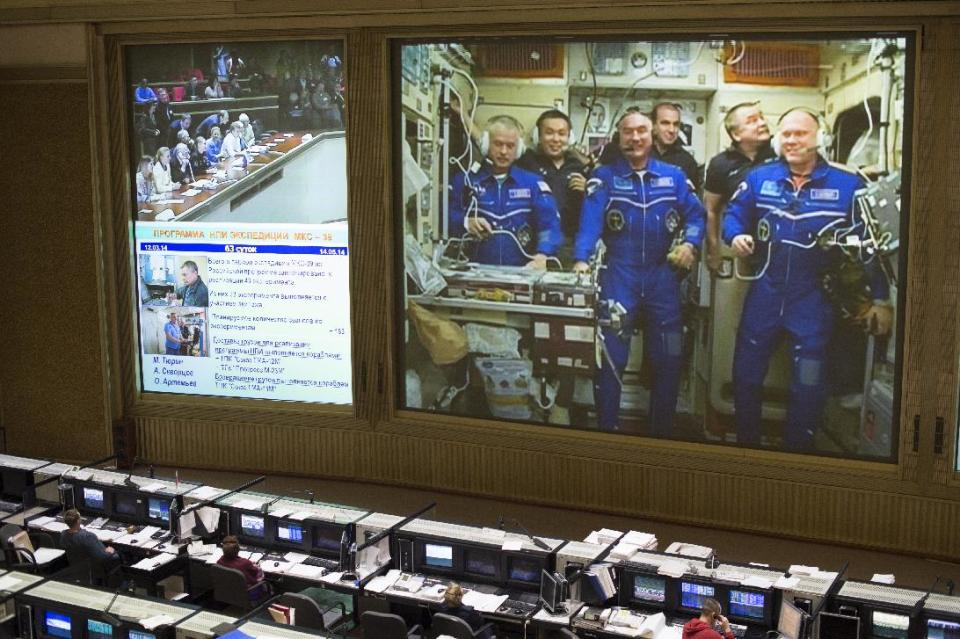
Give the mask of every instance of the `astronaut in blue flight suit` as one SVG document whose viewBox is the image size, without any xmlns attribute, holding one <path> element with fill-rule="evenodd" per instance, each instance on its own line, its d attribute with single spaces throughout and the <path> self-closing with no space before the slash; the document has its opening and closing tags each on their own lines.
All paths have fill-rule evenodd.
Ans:
<svg viewBox="0 0 960 639">
<path fill-rule="evenodd" d="M 854 205 L 855 192 L 865 185 L 858 175 L 833 165 L 818 154 L 820 121 L 813 113 L 801 108 L 786 111 L 779 122 L 780 159 L 755 168 L 738 187 L 727 207 L 723 225 L 723 238 L 739 258 L 757 253 L 759 269 L 745 300 L 736 341 L 733 368 L 735 418 L 739 444 L 760 446 L 763 384 L 772 354 L 784 333 L 791 339 L 793 365 L 783 448 L 795 452 L 810 451 L 826 400 L 825 367 L 827 345 L 834 327 L 834 311 L 822 288 L 823 275 L 843 256 L 835 249 L 826 251 L 820 246 L 822 238 L 862 237 L 864 228 Z M 873 271 L 870 285 L 873 303 L 861 318 L 879 334 L 889 331 L 893 315 L 887 301 L 890 286 L 878 268 Z"/>
<path fill-rule="evenodd" d="M 513 164 L 522 152 L 522 131 L 518 122 L 510 116 L 496 116 L 487 123 L 486 132 L 489 147 L 481 167 L 467 175 L 459 172 L 450 183 L 450 226 L 452 235 L 462 228 L 464 235 L 478 239 L 472 261 L 486 264 L 524 266 L 546 269 L 547 257 L 555 255 L 562 242 L 559 212 L 549 186 L 537 175 L 519 168 Z"/>
<path fill-rule="evenodd" d="M 619 424 L 621 377 L 628 361 L 630 342 L 634 328 L 642 317 L 646 352 L 650 360 L 653 377 L 649 416 L 651 434 L 664 437 L 670 434 L 675 413 L 682 367 L 682 326 L 678 276 L 672 266 L 688 269 L 693 266 L 704 236 L 704 208 L 694 194 L 683 172 L 678 168 L 651 158 L 652 122 L 646 114 L 631 110 L 617 124 L 622 157 L 610 165 L 599 168 L 588 181 L 579 230 L 574 245 L 574 271 L 584 272 L 589 269 L 588 261 L 601 237 L 606 247 L 606 263 L 598 278 L 601 288 L 601 314 L 609 317 L 610 308 L 618 304 L 625 313 L 620 329 L 609 326 L 602 328 L 604 356 L 595 392 L 599 428 L 616 431 Z M 683 242 L 675 245 L 675 237 L 682 230 Z"/>
</svg>

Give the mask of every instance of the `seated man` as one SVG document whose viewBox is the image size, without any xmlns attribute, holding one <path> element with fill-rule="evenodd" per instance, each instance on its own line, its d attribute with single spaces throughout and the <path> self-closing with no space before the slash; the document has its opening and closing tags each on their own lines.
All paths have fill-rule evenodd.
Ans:
<svg viewBox="0 0 960 639">
<path fill-rule="evenodd" d="M 121 564 L 121 558 L 114 548 L 104 545 L 95 534 L 82 528 L 81 523 L 81 514 L 75 509 L 68 509 L 64 515 L 64 523 L 68 526 L 67 530 L 62 531 L 60 539 L 60 546 L 66 551 L 69 562 L 73 565 L 85 562 L 96 568 L 101 568 L 105 574 Z"/>
<path fill-rule="evenodd" d="M 451 582 L 444 593 L 443 597 L 443 601 L 438 608 L 437 612 L 457 617 L 464 620 L 470 625 L 471 629 L 475 632 L 485 624 L 483 617 L 472 607 L 462 603 L 464 592 L 461 586 L 455 582 Z M 480 639 L 492 639 L 493 635 L 489 629 L 480 635 Z"/>
<path fill-rule="evenodd" d="M 698 618 L 688 621 L 683 627 L 682 639 L 734 639 L 735 636 L 726 617 L 722 615 L 722 609 L 718 601 L 708 597 L 703 603 L 701 614 Z M 714 628 L 719 623 L 722 634 Z"/>
<path fill-rule="evenodd" d="M 248 588 L 254 586 L 263 582 L 264 576 L 262 569 L 257 565 L 248 559 L 239 556 L 240 546 L 239 542 L 236 536 L 229 535 L 224 538 L 221 545 L 223 553 L 216 563 L 219 565 L 240 571 L 244 576 Z"/>
</svg>

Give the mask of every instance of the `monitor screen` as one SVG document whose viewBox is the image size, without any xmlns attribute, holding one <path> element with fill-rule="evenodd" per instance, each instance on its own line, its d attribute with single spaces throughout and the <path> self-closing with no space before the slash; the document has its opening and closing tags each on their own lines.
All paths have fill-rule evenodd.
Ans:
<svg viewBox="0 0 960 639">
<path fill-rule="evenodd" d="M 117 492 L 114 496 L 114 513 L 122 515 L 133 516 L 137 516 L 137 506 L 138 502 L 137 495 L 133 493 Z"/>
<path fill-rule="evenodd" d="M 753 620 L 762 620 L 765 618 L 766 594 L 761 592 L 738 590 L 734 589 L 729 592 L 729 605 L 728 609 L 729 615 L 741 618 Z"/>
<path fill-rule="evenodd" d="M 153 520 L 169 522 L 170 516 L 170 502 L 168 499 L 160 498 L 148 498 L 148 517 Z"/>
<path fill-rule="evenodd" d="M 156 635 L 151 633 L 140 630 L 130 629 L 128 633 L 128 639 L 156 639 Z"/>
<path fill-rule="evenodd" d="M 927 630 L 926 639 L 960 639 L 960 622 L 933 619 L 929 619 L 927 623 Z"/>
<path fill-rule="evenodd" d="M 424 544 L 424 557 L 423 564 L 435 568 L 446 568 L 448 569 L 453 567 L 453 547 L 449 545 L 431 544 Z"/>
<path fill-rule="evenodd" d="M 632 597 L 634 601 L 644 602 L 659 603 L 665 602 L 666 596 L 666 579 L 664 578 L 645 575 L 634 575 L 633 580 L 633 592 Z"/>
<path fill-rule="evenodd" d="M 556 429 L 518 389 L 531 385 L 534 368 L 594 377 L 595 393 L 581 396 L 588 410 L 573 412 L 562 428 L 711 442 L 714 414 L 723 413 L 728 436 L 716 443 L 745 448 L 897 461 L 901 317 L 906 260 L 899 260 L 901 224 L 909 220 L 915 35 L 909 32 L 832 32 L 808 29 L 785 37 L 748 34 L 721 43 L 692 34 L 671 34 L 668 40 L 641 36 L 599 40 L 573 33 L 395 42 L 394 113 L 398 126 L 393 127 L 395 248 L 407 264 L 436 264 L 439 284 L 411 269 L 396 269 L 393 320 L 413 315 L 424 302 L 463 316 L 485 300 L 498 300 L 503 322 L 516 327 L 530 354 L 517 362 L 482 356 L 472 362 L 489 389 L 486 401 L 430 403 L 412 381 L 436 376 L 433 346 L 396 320 L 396 370 L 410 372 L 399 406 L 473 418 L 521 421 Z M 591 320 L 576 339 L 545 319 L 545 306 L 572 307 L 588 312 L 595 302 L 612 305 L 643 276 L 643 269 L 674 260 L 672 237 L 701 244 L 700 263 L 722 274 L 701 306 L 701 319 L 678 311 L 687 300 L 677 287 L 655 284 L 671 327 L 662 339 L 690 338 L 691 345 L 676 352 L 670 369 L 675 378 L 661 396 L 656 375 L 643 375 L 630 388 L 657 397 L 652 415 L 621 399 L 624 362 L 613 375 L 594 372 L 594 336 L 612 331 Z M 837 371 L 816 384 L 816 402 L 779 404 L 801 371 L 766 335 L 773 330 L 774 300 L 758 293 L 793 259 L 787 291 L 830 290 L 797 303 L 812 319 L 802 322 L 821 344 L 844 345 L 817 352 L 816 369 Z M 777 176 L 818 164 L 828 168 L 830 187 L 804 190 L 790 205 L 807 227 L 787 230 L 779 220 Z M 887 349 L 870 349 L 852 300 L 854 289 L 890 306 L 891 315 L 876 332 L 887 335 Z M 645 167 L 648 157 L 670 166 L 669 173 L 627 184 L 631 161 Z M 731 135 L 747 126 L 755 162 L 731 160 Z M 657 246 L 629 230 L 635 214 L 659 220 Z M 499 170 L 529 172 L 500 197 L 492 176 Z M 825 397 L 863 389 L 848 411 L 826 410 Z M 697 368 L 701 359 L 728 364 L 710 368 L 697 386 L 675 382 Z M 714 250 L 739 237 L 757 246 L 737 259 Z M 781 157 L 775 149 L 794 132 L 795 119 L 809 139 Z M 482 130 L 490 142 L 498 131 L 505 146 L 493 169 L 494 144 L 474 145 Z M 640 146 L 627 151 L 620 131 L 642 131 Z M 854 285 L 840 275 L 849 265 L 865 278 Z M 434 72 L 457 57 L 455 79 Z M 822 266 L 797 274 L 796 258 Z M 707 225 L 706 200 L 723 223 Z M 643 191 L 651 178 L 667 200 Z M 591 183 L 589 190 L 568 180 L 576 172 Z M 545 272 L 520 275 L 520 269 L 536 262 Z M 417 103 L 435 105 L 433 111 L 411 114 Z M 882 362 L 893 374 L 880 378 L 875 367 Z M 799 419 L 820 428 L 792 429 Z M 632 332 L 620 335 L 629 354 Z M 552 158 L 571 162 L 558 172 Z M 416 187 L 409 175 L 420 162 Z M 752 382 L 756 369 L 771 373 Z M 729 388 L 740 388 L 732 405 Z M 594 276 L 578 278 L 575 267 Z M 704 317 L 711 330 L 697 329 Z"/>
<path fill-rule="evenodd" d="M 64 614 L 51 611 L 46 611 L 44 615 L 43 626 L 44 632 L 47 636 L 62 639 L 71 639 L 72 635 L 72 620 L 70 616 Z"/>
<path fill-rule="evenodd" d="M 819 639 L 859 639 L 860 620 L 858 617 L 831 613 L 822 613 L 818 616 L 819 628 Z"/>
<path fill-rule="evenodd" d="M 113 633 L 113 627 L 111 624 L 101 621 L 93 619 L 88 619 L 87 624 L 87 639 L 112 639 Z"/>
<path fill-rule="evenodd" d="M 499 563 L 499 554 L 493 551 L 476 549 L 465 549 L 464 554 L 464 571 L 469 574 L 483 576 L 496 577 L 498 573 Z"/>
<path fill-rule="evenodd" d="M 28 481 L 33 478 L 31 472 L 18 469 L 8 468 L 4 468 L 2 472 L 2 490 L 3 494 L 10 497 L 21 498 L 28 485 Z"/>
<path fill-rule="evenodd" d="M 264 523 L 264 518 L 241 513 L 240 520 L 242 534 L 249 537 L 263 538 L 265 536 Z"/>
<path fill-rule="evenodd" d="M 533 584 L 537 583 L 544 564 L 543 560 L 523 557 L 511 557 L 509 560 L 509 580 Z"/>
<path fill-rule="evenodd" d="M 127 112 L 113 124 L 127 123 L 129 144 L 123 174 L 129 178 L 130 256 L 139 273 L 125 293 L 138 312 L 139 359 L 135 372 L 144 391 L 153 392 L 345 405 L 352 403 L 349 218 L 347 168 L 345 53 L 344 41 L 295 38 L 230 41 L 221 35 L 207 42 L 186 42 L 179 32 L 163 43 L 125 47 Z M 250 358 L 264 358 L 257 375 L 249 364 Z M 144 136 L 145 126 L 159 133 Z"/>
<path fill-rule="evenodd" d="M 683 581 L 681 584 L 681 607 L 699 612 L 703 605 L 705 599 L 715 597 L 715 587 L 711 585 Z"/>
<path fill-rule="evenodd" d="M 104 491 L 101 489 L 89 487 L 83 487 L 82 491 L 84 508 L 95 510 L 104 510 L 105 506 Z"/>
<path fill-rule="evenodd" d="M 296 522 L 282 521 L 278 521 L 277 538 L 279 540 L 295 544 L 300 544 L 303 540 L 303 528 L 301 524 Z"/>
<path fill-rule="evenodd" d="M 333 551 L 339 551 L 344 532 L 343 528 L 324 526 L 315 526 L 313 532 L 313 547 L 319 549 Z"/>
<path fill-rule="evenodd" d="M 780 614 L 777 627 L 778 632 L 783 636 L 783 639 L 801 639 L 804 612 L 797 607 L 784 599 L 781 605 Z"/>
<path fill-rule="evenodd" d="M 551 574 L 545 570 L 541 570 L 540 593 L 539 598 L 544 607 L 551 613 L 555 612 L 562 602 L 562 584 L 558 581 L 557 576 Z"/>
<path fill-rule="evenodd" d="M 890 613 L 879 611 L 874 611 L 872 617 L 872 633 L 874 638 L 881 639 L 907 639 L 909 630 L 910 620 L 909 616 L 905 614 Z"/>
</svg>

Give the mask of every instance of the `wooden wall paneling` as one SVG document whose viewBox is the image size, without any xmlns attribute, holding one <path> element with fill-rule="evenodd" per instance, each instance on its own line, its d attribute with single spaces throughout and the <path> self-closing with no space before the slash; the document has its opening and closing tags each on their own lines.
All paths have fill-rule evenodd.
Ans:
<svg viewBox="0 0 960 639">
<path fill-rule="evenodd" d="M 98 266 L 95 260 L 91 173 L 91 156 L 89 152 L 88 87 L 85 81 L 0 82 L 0 138 L 11 152 L 4 170 L 5 192 L 3 246 L 1 257 L 3 310 L 0 314 L 0 331 L 5 335 L 0 347 L 3 424 L 9 449 L 25 455 L 71 459 L 99 458 L 107 449 L 110 435 L 104 407 L 103 375 L 100 343 L 104 336 L 98 320 Z"/>
</svg>

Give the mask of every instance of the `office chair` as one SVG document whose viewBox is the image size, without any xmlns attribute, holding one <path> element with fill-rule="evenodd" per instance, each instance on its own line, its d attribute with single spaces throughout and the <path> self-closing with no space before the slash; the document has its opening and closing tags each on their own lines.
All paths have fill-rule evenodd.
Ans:
<svg viewBox="0 0 960 639">
<path fill-rule="evenodd" d="M 42 562 L 37 560 L 35 548 L 46 548 L 50 549 L 56 547 L 51 536 L 42 532 L 30 532 L 14 524 L 4 524 L 0 529 L 0 543 L 2 543 L 3 555 L 5 567 L 9 570 L 24 570 L 34 573 L 57 570 L 61 567 L 57 565 L 64 554 L 62 550 L 58 552 L 59 556 L 53 556 Z"/>
<path fill-rule="evenodd" d="M 211 579 L 213 587 L 213 600 L 228 606 L 234 606 L 245 611 L 250 611 L 271 593 L 270 586 L 267 582 L 261 582 L 252 586 L 248 587 L 242 571 L 215 564 L 211 564 Z"/>
<path fill-rule="evenodd" d="M 408 630 L 404 620 L 400 615 L 371 611 L 366 611 L 361 614 L 360 621 L 364 637 L 371 639 L 423 639 L 423 629 L 419 624 Z"/>
<path fill-rule="evenodd" d="M 338 601 L 323 609 L 314 599 L 299 593 L 289 592 L 283 594 L 276 603 L 294 609 L 294 626 L 303 627 L 315 630 L 330 630 L 334 631 L 342 624 L 348 622 L 350 618 L 342 601 Z"/>
<path fill-rule="evenodd" d="M 493 623 L 487 623 L 475 631 L 471 627 L 466 621 L 458 617 L 442 613 L 436 613 L 432 619 L 432 628 L 437 634 L 453 636 L 456 639 L 473 639 L 481 636 L 488 630 L 492 631 L 495 626 Z"/>
</svg>

